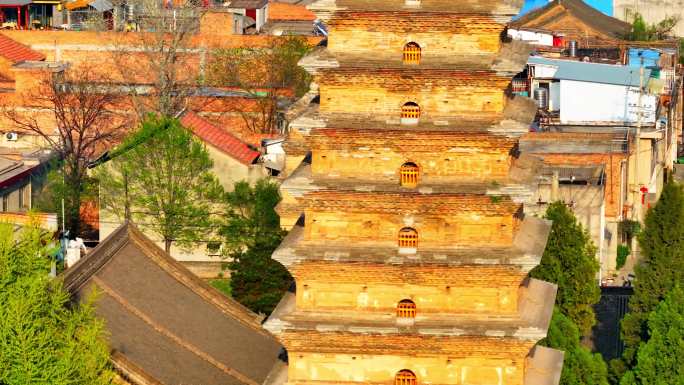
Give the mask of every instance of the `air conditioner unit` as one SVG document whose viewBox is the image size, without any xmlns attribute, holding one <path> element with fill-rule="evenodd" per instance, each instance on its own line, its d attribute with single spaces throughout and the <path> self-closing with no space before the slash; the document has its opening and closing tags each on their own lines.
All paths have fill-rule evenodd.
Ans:
<svg viewBox="0 0 684 385">
<path fill-rule="evenodd" d="M 7 132 L 5 135 L 7 140 L 10 141 L 17 141 L 18 139 L 18 134 L 15 132 Z"/>
</svg>

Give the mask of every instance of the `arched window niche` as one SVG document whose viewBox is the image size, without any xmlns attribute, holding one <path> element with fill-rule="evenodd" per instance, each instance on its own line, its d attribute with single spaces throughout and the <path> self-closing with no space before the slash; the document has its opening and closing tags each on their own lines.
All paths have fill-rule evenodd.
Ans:
<svg viewBox="0 0 684 385">
<path fill-rule="evenodd" d="M 421 108 L 417 103 L 413 102 L 406 102 L 401 108 L 401 124 L 408 125 L 413 125 L 418 124 L 421 113 Z"/>
</svg>

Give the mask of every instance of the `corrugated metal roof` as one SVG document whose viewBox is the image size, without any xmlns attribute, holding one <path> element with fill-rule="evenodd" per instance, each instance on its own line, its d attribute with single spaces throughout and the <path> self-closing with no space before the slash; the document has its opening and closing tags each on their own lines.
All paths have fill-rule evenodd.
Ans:
<svg viewBox="0 0 684 385">
<path fill-rule="evenodd" d="M 531 56 L 528 60 L 528 64 L 535 64 L 540 65 L 553 66 L 557 68 L 554 78 L 561 80 L 568 80 L 617 85 L 626 85 L 635 87 L 639 87 L 640 83 L 639 76 L 639 68 L 635 68 L 626 66 L 594 63 L 568 60 L 551 59 L 537 56 Z M 644 86 L 648 85 L 651 70 L 644 67 Z"/>
</svg>

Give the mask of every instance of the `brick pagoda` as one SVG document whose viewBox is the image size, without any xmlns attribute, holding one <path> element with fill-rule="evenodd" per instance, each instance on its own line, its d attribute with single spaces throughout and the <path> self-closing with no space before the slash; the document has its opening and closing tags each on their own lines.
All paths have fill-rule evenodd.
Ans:
<svg viewBox="0 0 684 385">
<path fill-rule="evenodd" d="M 547 334 L 557 286 L 527 277 L 529 271 L 539 263 L 550 228 L 549 221 L 523 216 L 523 203 L 530 198 L 538 161 L 517 151 L 518 137 L 527 131 L 536 109 L 529 100 L 512 99 L 507 91 L 512 77 L 522 69 L 530 52 L 519 42 L 502 42 L 504 25 L 521 5 L 515 0 L 467 1 L 429 0 L 320 0 L 309 7 L 329 26 L 328 46 L 317 49 L 300 62 L 314 77 L 313 91 L 319 93 L 292 124 L 286 149 L 289 161 L 303 159 L 282 184 L 281 223 L 292 230 L 272 257 L 287 267 L 296 280 L 296 294 L 287 294 L 264 326 L 276 334 L 289 351 L 288 384 L 366 383 L 405 385 L 430 384 L 488 385 L 557 385 L 563 360 L 563 353 L 534 345 Z"/>
</svg>

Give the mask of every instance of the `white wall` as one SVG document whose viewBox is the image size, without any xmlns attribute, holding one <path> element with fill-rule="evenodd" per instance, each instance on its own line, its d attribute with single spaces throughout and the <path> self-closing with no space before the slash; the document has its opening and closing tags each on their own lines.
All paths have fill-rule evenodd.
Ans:
<svg viewBox="0 0 684 385">
<path fill-rule="evenodd" d="M 515 40 L 519 40 L 538 45 L 549 46 L 553 46 L 553 35 L 545 33 L 536 32 L 521 30 L 512 29 L 508 29 L 508 36 Z"/>
<path fill-rule="evenodd" d="M 550 82 L 549 99 L 549 111 L 558 111 L 560 108 L 560 82 Z"/>
<path fill-rule="evenodd" d="M 560 121 L 564 124 L 583 122 L 600 122 L 604 121 L 617 122 L 637 122 L 637 111 L 639 93 L 637 88 L 627 86 L 562 80 L 560 87 Z M 656 96 L 643 94 L 641 103 L 644 114 L 642 118 L 643 123 L 655 123 Z"/>
<path fill-rule="evenodd" d="M 554 78 L 555 75 L 559 67 L 555 66 L 538 64 L 532 64 L 529 66 L 534 67 L 533 73 L 535 78 Z"/>
</svg>

